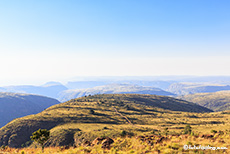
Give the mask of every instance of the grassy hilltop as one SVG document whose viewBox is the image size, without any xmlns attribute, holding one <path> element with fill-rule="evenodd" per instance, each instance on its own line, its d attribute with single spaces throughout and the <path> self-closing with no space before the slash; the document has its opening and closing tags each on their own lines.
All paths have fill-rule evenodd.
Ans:
<svg viewBox="0 0 230 154">
<path fill-rule="evenodd" d="M 147 86 L 141 86 L 129 84 L 106 84 L 108 85 L 99 86 L 91 88 L 85 89 L 76 89 L 66 90 L 60 93 L 58 99 L 62 102 L 68 101 L 68 100 L 76 98 L 81 97 L 88 95 L 103 94 L 149 94 L 154 95 L 171 96 L 175 96 L 175 94 L 165 91 L 161 89 Z"/>
<path fill-rule="evenodd" d="M 229 120 L 230 116 L 230 112 L 214 112 L 204 107 L 185 101 L 165 96 L 148 95 L 126 94 L 104 94 L 77 98 L 51 107 L 38 114 L 28 116 L 14 120 L 4 127 L 0 129 L 0 146 L 5 145 L 17 148 L 31 144 L 30 137 L 32 133 L 40 128 L 50 130 L 51 136 L 49 140 L 47 141 L 46 146 L 55 146 L 74 145 L 81 149 L 85 147 L 83 144 L 86 142 L 91 142 L 97 137 L 109 137 L 114 139 L 113 147 L 119 151 L 133 150 L 136 144 L 144 145 L 140 149 L 148 147 L 154 151 L 156 146 L 160 150 L 166 149 L 176 151 L 182 148 L 187 141 L 183 138 L 175 144 L 177 148 L 173 149 L 171 143 L 179 137 L 174 136 L 169 139 L 167 135 L 182 135 L 186 125 L 191 125 L 193 133 L 197 137 L 202 134 L 209 134 L 212 129 L 222 132 L 223 130 L 222 138 L 225 143 L 224 145 L 229 144 L 228 131 L 230 124 Z M 145 135 L 154 135 L 158 135 L 151 142 L 155 141 L 153 145 L 149 145 L 146 139 L 141 140 L 136 138 L 135 136 Z M 119 145 L 122 141 L 134 146 L 128 150 L 126 146 L 119 150 Z M 157 140 L 163 137 L 167 137 L 166 145 L 160 145 L 163 143 L 156 143 Z M 96 149 L 91 146 L 87 148 L 93 153 Z M 195 144 L 194 141 L 199 139 L 188 137 L 191 142 Z M 215 146 L 222 144 L 217 137 Z M 209 143 L 209 139 L 204 139 L 205 143 Z M 35 143 L 30 146 L 33 147 Z"/>
</svg>

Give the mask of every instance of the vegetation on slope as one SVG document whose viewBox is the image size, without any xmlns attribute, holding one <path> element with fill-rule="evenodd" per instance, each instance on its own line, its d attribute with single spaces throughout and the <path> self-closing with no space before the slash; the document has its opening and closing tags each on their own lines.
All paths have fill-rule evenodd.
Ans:
<svg viewBox="0 0 230 154">
<path fill-rule="evenodd" d="M 219 111 L 230 110 L 230 91 L 218 91 L 220 92 L 210 93 L 202 93 L 186 95 L 178 97 L 178 98 L 182 99 L 199 104 L 200 105 L 206 107 L 215 111 Z"/>
<path fill-rule="evenodd" d="M 19 147 L 23 144 L 30 140 L 30 135 L 35 131 L 39 129 L 45 129 L 52 130 L 51 135 L 52 137 L 52 132 L 55 133 L 59 131 L 57 127 L 69 125 L 83 123 L 113 124 L 120 124 L 143 125 L 156 124 L 158 125 L 165 121 L 163 118 L 165 114 L 170 117 L 175 117 L 175 115 L 182 113 L 180 112 L 176 113 L 170 110 L 179 111 L 202 112 L 210 112 L 211 110 L 192 103 L 169 97 L 164 96 L 148 95 L 122 94 L 118 94 L 114 95 L 110 94 L 98 95 L 84 97 L 80 98 L 71 100 L 67 102 L 53 106 L 36 115 L 32 115 L 21 118 L 14 120 L 8 124 L 4 127 L 0 129 L 0 145 L 8 145 L 12 147 Z M 73 141 L 73 137 L 79 128 L 76 126 L 66 129 L 67 133 L 56 133 L 61 135 L 61 137 L 56 137 L 55 142 L 51 141 L 51 145 L 55 144 L 60 145 L 62 141 L 58 142 L 56 141 L 62 138 L 66 139 L 65 135 L 69 137 L 67 140 Z M 168 123 L 178 123 L 174 119 L 173 122 Z M 60 129 L 60 131 L 65 131 L 65 129 Z M 132 122 L 128 123 L 127 119 Z M 158 121 L 162 118 L 163 121 Z M 117 131 L 111 130 L 113 132 Z"/>
<path fill-rule="evenodd" d="M 132 137 L 126 136 L 122 136 L 114 138 L 114 143 L 112 143 L 111 148 L 105 149 L 101 143 L 96 145 L 89 145 L 83 144 L 79 146 L 75 147 L 62 146 L 58 147 L 53 147 L 45 148 L 44 154 L 49 154 L 53 153 L 58 154 L 91 154 L 142 154 L 146 153 L 149 154 L 156 154 L 160 153 L 167 154 L 175 154 L 179 153 L 188 154 L 224 154 L 230 153 L 230 148 L 229 144 L 230 136 L 230 131 L 221 131 L 215 134 L 203 135 L 199 134 L 189 135 L 161 135 L 151 134 L 139 136 Z M 18 153 L 22 154 L 23 153 L 34 153 L 39 154 L 43 151 L 39 148 L 25 148 L 19 149 L 9 148 L 5 148 L 2 152 L 15 154 Z M 184 145 L 191 146 L 192 148 L 195 146 L 198 148 L 201 146 L 201 148 L 208 148 L 205 150 L 203 149 L 184 149 Z M 215 149 L 217 148 L 223 148 L 221 149 Z"/>
<path fill-rule="evenodd" d="M 230 112 L 224 112 L 222 113 L 211 113 L 210 117 L 200 113 L 189 113 L 195 116 L 202 116 L 195 118 L 187 117 L 183 119 L 181 118 L 186 116 L 186 112 L 179 115 L 176 121 L 181 122 L 185 121 L 191 125 L 191 134 L 184 134 L 186 125 L 177 123 L 173 125 L 165 121 L 156 125 L 125 125 L 103 124 L 71 124 L 61 125 L 50 130 L 52 135 L 50 139 L 46 144 L 50 148 L 45 148 L 45 153 L 66 153 L 64 154 L 73 153 L 83 153 L 81 154 L 90 153 L 94 154 L 103 153 L 119 153 L 124 154 L 137 153 L 135 154 L 146 153 L 200 153 L 221 154 L 230 152 L 230 132 L 229 128 L 230 124 L 226 119 L 224 123 L 219 124 L 205 123 L 210 120 L 220 120 L 222 114 L 222 120 L 230 117 Z M 30 147 L 19 149 L 10 148 L 3 146 L 0 148 L 0 152 L 7 153 L 42 153 L 42 149 L 33 143 Z M 111 137 L 114 142 L 107 148 L 103 148 L 103 143 L 93 144 L 97 137 L 103 138 L 104 137 Z M 198 149 L 194 150 L 184 149 L 184 145 L 200 147 L 200 145 L 203 147 L 221 147 L 225 149 L 215 150 L 211 148 L 206 150 Z M 75 133 L 72 142 L 68 142 L 71 138 L 66 136 L 66 133 Z M 164 117 L 165 120 L 172 121 L 172 119 Z M 52 144 L 50 143 L 64 143 L 62 144 Z M 196 122 L 201 122 L 197 126 Z"/>
</svg>

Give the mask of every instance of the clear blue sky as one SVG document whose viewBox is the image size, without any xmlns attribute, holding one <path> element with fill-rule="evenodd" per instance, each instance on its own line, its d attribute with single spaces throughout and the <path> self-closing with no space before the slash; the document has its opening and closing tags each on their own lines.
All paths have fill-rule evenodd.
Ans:
<svg viewBox="0 0 230 154">
<path fill-rule="evenodd" d="M 219 75 L 230 75 L 230 42 L 230 1 L 226 0 L 219 1 L 215 0 L 140 0 L 36 0 L 1 0 L 0 5 L 0 57 L 1 73 L 0 82 L 7 82 L 11 83 L 15 82 L 55 80 L 67 79 L 75 76 L 126 75 Z"/>
</svg>

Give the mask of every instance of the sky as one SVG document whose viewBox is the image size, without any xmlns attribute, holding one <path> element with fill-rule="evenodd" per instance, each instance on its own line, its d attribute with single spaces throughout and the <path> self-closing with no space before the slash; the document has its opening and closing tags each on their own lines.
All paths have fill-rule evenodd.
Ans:
<svg viewBox="0 0 230 154">
<path fill-rule="evenodd" d="M 219 75 L 230 76 L 230 8 L 230 1 L 226 0 L 219 1 L 215 0 L 142 0 L 40 0 L 0 0 L 0 85 L 25 84 L 31 84 L 40 83 L 48 81 L 63 81 L 71 79 L 78 76 L 150 76 L 173 75 L 187 75 L 204 76 Z"/>
</svg>

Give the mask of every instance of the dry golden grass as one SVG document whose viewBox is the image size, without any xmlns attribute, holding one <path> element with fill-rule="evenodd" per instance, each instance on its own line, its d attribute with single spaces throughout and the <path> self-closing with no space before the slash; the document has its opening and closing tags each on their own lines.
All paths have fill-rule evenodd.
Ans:
<svg viewBox="0 0 230 154">
<path fill-rule="evenodd" d="M 87 153 L 96 154 L 139 154 L 150 153 L 148 154 L 159 153 L 168 154 L 179 153 L 183 154 L 187 153 L 191 154 L 192 153 L 196 153 L 203 154 L 201 153 L 216 154 L 226 154 L 230 153 L 230 145 L 229 140 L 230 142 L 229 132 L 225 132 L 221 135 L 217 133 L 214 137 L 209 138 L 205 138 L 200 136 L 188 135 L 172 136 L 174 135 L 160 135 L 162 136 L 155 135 L 150 139 L 151 136 L 142 136 L 145 138 L 140 138 L 140 136 L 136 137 L 120 137 L 114 138 L 114 143 L 112 144 L 110 149 L 105 149 L 101 148 L 101 144 L 93 146 L 79 146 L 74 148 L 72 147 L 68 148 L 62 147 L 51 147 L 45 148 L 44 154 L 89 154 Z M 25 148 L 19 149 L 9 148 L 1 152 L 3 153 L 22 154 L 41 154 L 42 152 L 41 148 Z M 187 150 L 183 149 L 183 145 L 188 145 L 195 146 L 199 147 L 199 145 L 203 146 L 218 147 L 225 147 L 229 149 L 225 150 L 215 150 L 211 149 L 203 150 Z M 163 137 L 164 137 L 160 143 L 156 142 Z"/>
<path fill-rule="evenodd" d="M 39 121 L 47 121 L 47 124 L 54 122 L 54 126 L 50 128 L 51 133 L 51 137 L 49 141 L 50 145 L 63 142 L 66 138 L 67 134 L 71 132 L 76 148 L 71 147 L 68 149 L 64 149 L 60 146 L 55 148 L 49 147 L 45 148 L 45 153 L 49 154 L 58 153 L 94 153 L 92 154 L 103 153 L 119 154 L 122 153 L 156 153 L 160 151 L 160 153 L 193 153 L 197 152 L 193 150 L 184 151 L 182 146 L 186 144 L 207 146 L 208 145 L 218 147 L 227 147 L 226 153 L 230 153 L 229 149 L 230 141 L 229 135 L 230 127 L 230 111 L 205 113 L 173 111 L 162 109 L 151 106 L 139 104 L 135 104 L 135 102 L 129 102 L 128 100 L 110 99 L 107 100 L 103 98 L 88 97 L 70 101 L 66 103 L 53 106 L 38 114 L 25 117 L 14 120 L 8 126 L 1 128 L 3 136 L 5 132 L 15 132 L 18 128 L 36 125 Z M 111 149 L 108 150 L 101 148 L 101 145 L 85 147 L 81 145 L 84 141 L 88 141 L 92 142 L 96 137 L 102 137 L 100 136 L 110 137 L 115 141 L 112 145 Z M 151 141 L 153 145 L 136 138 L 137 136 L 144 135 L 154 135 L 152 134 L 160 135 L 168 138 L 160 143 L 155 143 L 159 137 L 159 135 Z M 35 153 L 41 153 L 41 149 L 31 148 L 35 145 L 33 143 L 30 148 L 20 149 L 5 149 L 4 152 L 13 153 Z M 183 134 L 184 126 L 189 125 L 192 127 L 193 135 L 186 137 Z M 196 137 L 205 134 L 211 134 L 211 130 L 215 130 L 221 133 L 216 135 L 212 138 L 208 138 Z M 197 153 L 222 153 L 225 151 L 217 150 L 219 151 L 207 150 L 209 151 L 198 150 Z M 125 119 L 114 111 L 114 106 L 118 111 L 118 112 L 127 117 L 133 124 L 133 125 L 127 123 L 126 119 Z M 129 135 L 125 137 L 121 137 L 121 131 L 126 131 Z M 94 114 L 90 113 L 91 108 L 95 112 Z M 179 136 L 169 136 L 171 135 L 181 135 Z M 166 132 L 166 127 L 169 132 Z"/>
</svg>

